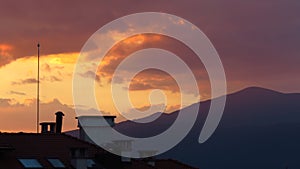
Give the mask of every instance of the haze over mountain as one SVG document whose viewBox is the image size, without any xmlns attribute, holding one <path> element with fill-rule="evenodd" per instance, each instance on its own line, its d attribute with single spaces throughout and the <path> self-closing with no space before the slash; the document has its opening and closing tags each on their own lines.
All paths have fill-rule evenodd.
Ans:
<svg viewBox="0 0 300 169">
<path fill-rule="evenodd" d="M 256 87 L 250 87 L 232 94 L 227 95 L 227 100 L 224 113 L 218 127 L 212 137 L 203 144 L 198 144 L 198 138 L 206 118 L 210 105 L 211 100 L 201 102 L 198 117 L 192 129 L 182 142 L 169 151 L 159 156 L 158 158 L 172 158 L 200 168 L 211 169 L 227 168 L 234 169 L 258 169 L 262 168 L 266 169 L 283 168 L 287 168 L 291 169 L 300 167 L 300 133 L 300 93 L 282 93 L 267 89 Z M 160 117 L 149 123 L 137 123 L 130 121 L 121 122 L 116 125 L 115 129 L 125 134 L 136 137 L 147 137 L 156 135 L 166 130 L 176 119 L 178 111 L 168 114 L 162 113 Z M 74 136 L 78 136 L 78 130 L 66 132 Z M 193 106 L 198 106 L 198 104 L 194 104 Z"/>
<path fill-rule="evenodd" d="M 193 128 L 184 140 L 174 148 L 160 157 L 174 158 L 189 164 L 203 168 L 209 169 L 226 168 L 236 169 L 245 168 L 287 168 L 300 168 L 300 163 L 299 159 L 300 155 L 300 103 L 300 94 L 286 94 L 266 89 L 255 87 L 251 87 L 232 94 L 228 94 L 225 110 L 219 126 L 211 138 L 203 144 L 198 143 L 199 134 L 205 121 L 210 104 L 210 101 L 201 102 L 198 118 Z M 118 123 L 115 128 L 119 131 L 135 137 L 149 137 L 160 133 L 167 129 L 176 119 L 178 113 L 177 111 L 170 114 L 163 114 L 156 120 L 152 122 L 144 124 L 136 123 L 129 121 Z"/>
</svg>

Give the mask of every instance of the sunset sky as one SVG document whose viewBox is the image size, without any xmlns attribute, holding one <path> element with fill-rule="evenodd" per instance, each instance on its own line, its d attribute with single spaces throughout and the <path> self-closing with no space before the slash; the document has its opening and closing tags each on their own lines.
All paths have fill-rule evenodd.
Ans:
<svg viewBox="0 0 300 169">
<path fill-rule="evenodd" d="M 233 92 L 249 86 L 258 86 L 272 89 L 283 92 L 300 92 L 300 80 L 299 76 L 300 52 L 299 48 L 300 40 L 300 2 L 296 1 L 273 0 L 263 1 L 256 0 L 248 1 L 231 0 L 157 1 L 122 0 L 118 1 L 61 1 L 16 1 L 2 0 L 0 8 L 0 75 L 1 79 L 0 98 L 0 131 L 17 131 L 35 132 L 36 126 L 37 42 L 41 43 L 40 72 L 40 88 L 41 112 L 40 121 L 54 121 L 54 113 L 59 110 L 66 113 L 63 130 L 69 130 L 77 128 L 72 93 L 72 85 L 75 65 L 82 47 L 92 34 L 107 23 L 122 16 L 139 12 L 163 12 L 179 16 L 191 22 L 200 28 L 208 37 L 218 52 L 226 73 L 228 92 Z M 180 42 L 165 36 L 148 34 L 130 37 L 116 44 L 107 54 L 97 72 L 86 71 L 79 75 L 85 78 L 92 78 L 96 75 L 96 83 L 95 87 L 97 102 L 103 106 L 105 114 L 119 115 L 111 100 L 107 99 L 110 94 L 108 86 L 117 65 L 127 56 L 136 51 L 146 48 L 160 48 L 171 51 L 177 55 L 189 65 L 195 75 L 199 86 L 200 96 L 195 96 L 187 91 L 183 91 L 188 98 L 182 106 L 186 106 L 201 99 L 205 100 L 210 98 L 210 84 L 205 70 L 201 62 L 189 48 Z M 164 72 L 156 70 L 148 70 L 140 73 L 132 80 L 129 89 L 133 105 L 140 110 L 146 110 L 149 105 L 149 95 L 152 89 L 160 89 L 164 91 L 168 101 L 165 111 L 170 112 L 180 107 L 180 92 L 173 78 Z M 110 35 L 117 40 L 125 36 L 112 31 Z M 96 110 L 80 105 L 91 113 Z M 108 89 L 103 92 L 97 92 L 100 88 Z M 123 83 L 125 79 L 119 78 L 119 84 Z M 153 104 L 161 105 L 161 100 Z M 124 120 L 120 116 L 117 121 Z"/>
</svg>

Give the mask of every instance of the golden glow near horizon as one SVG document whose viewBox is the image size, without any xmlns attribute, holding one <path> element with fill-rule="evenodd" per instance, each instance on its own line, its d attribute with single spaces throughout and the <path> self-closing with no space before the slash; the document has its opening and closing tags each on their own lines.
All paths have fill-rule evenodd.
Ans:
<svg viewBox="0 0 300 169">
<path fill-rule="evenodd" d="M 4 66 L 0 67 L 0 75 L 2 79 L 0 91 L 1 96 L 8 100 L 1 100 L 0 104 L 1 108 L 0 113 L 0 127 L 2 131 L 35 131 L 36 94 L 37 56 L 30 56 L 17 59 Z M 65 111 L 64 130 L 71 130 L 77 127 L 73 105 L 72 86 L 74 69 L 79 53 L 74 53 L 64 53 L 44 55 L 40 56 L 40 96 L 41 102 L 40 121 L 54 121 L 54 112 L 60 110 Z M 92 78 L 96 74 L 95 90 L 98 107 L 107 114 L 120 116 L 117 121 L 124 120 L 116 108 L 111 97 L 111 79 L 115 68 L 128 55 L 133 52 L 162 41 L 162 37 L 158 35 L 138 35 L 133 37 L 128 38 L 117 44 L 109 51 L 103 60 L 98 66 L 98 72 L 88 72 L 89 65 L 98 64 L 87 60 L 86 67 L 82 67 L 82 74 L 76 76 L 82 76 L 82 81 L 86 78 Z M 180 108 L 180 106 L 188 106 L 189 103 L 198 101 L 198 97 L 190 93 L 190 101 L 183 101 L 183 105 L 181 105 L 181 99 L 179 91 L 175 81 L 168 75 L 161 72 L 153 72 L 153 70 L 146 70 L 139 73 L 131 80 L 129 89 L 129 96 L 132 103 L 133 107 L 127 107 L 127 114 L 133 108 L 143 111 L 148 109 L 150 103 L 159 105 L 166 99 L 164 112 L 171 112 Z M 164 94 L 165 98 L 154 101 L 150 99 L 151 91 L 158 87 Z M 10 46 L 1 45 L 0 47 L 3 51 L 12 50 Z M 124 35 L 114 34 L 115 39 L 123 38 Z M 89 110 L 96 107 L 87 107 L 78 104 L 84 109 Z M 18 126 L 10 126 L 12 122 L 18 123 Z M 123 85 L 122 78 L 119 85 Z M 166 84 L 158 84 L 164 82 Z"/>
<path fill-rule="evenodd" d="M 35 127 L 36 101 L 36 89 L 37 67 L 37 56 L 30 56 L 28 57 L 20 58 L 4 66 L 0 67 L 1 84 L 0 93 L 1 97 L 8 100 L 1 100 L 0 103 L 1 107 L 0 112 L 0 125 L 1 131 L 34 131 Z M 78 55 L 78 53 L 64 53 L 60 54 L 42 55 L 40 58 L 40 96 L 41 104 L 40 109 L 41 115 L 40 121 L 53 121 L 55 111 L 62 109 L 63 110 L 70 111 L 72 103 L 72 80 L 73 66 Z M 75 127 L 76 123 L 73 119 L 66 119 L 65 129 L 71 129 Z M 74 112 L 69 113 L 69 118 L 75 118 Z M 60 103 L 56 102 L 56 98 Z"/>
<path fill-rule="evenodd" d="M 41 56 L 40 59 L 40 65 L 41 97 L 41 101 L 48 101 L 57 98 L 64 102 L 69 104 L 73 101 L 70 97 L 71 93 L 71 83 L 73 69 L 73 65 L 79 53 L 68 53 L 66 54 L 56 54 Z M 1 87 L 0 92 L 3 98 L 10 98 L 13 97 L 17 101 L 21 103 L 28 98 L 36 98 L 36 89 L 37 67 L 37 56 L 30 56 L 32 57 L 21 58 L 14 61 L 0 68 L 0 76 L 6 79 L 1 82 Z M 60 91 L 67 92 L 66 95 L 59 94 Z M 16 91 L 15 93 L 9 91 Z M 66 88 L 70 88 L 70 89 L 66 90 Z"/>
</svg>

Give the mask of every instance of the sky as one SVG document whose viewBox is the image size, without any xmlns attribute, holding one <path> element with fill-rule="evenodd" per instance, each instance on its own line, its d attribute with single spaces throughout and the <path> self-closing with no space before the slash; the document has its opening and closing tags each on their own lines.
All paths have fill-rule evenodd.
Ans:
<svg viewBox="0 0 300 169">
<path fill-rule="evenodd" d="M 0 8 L 0 75 L 1 79 L 0 98 L 0 132 L 35 132 L 36 126 L 37 43 L 41 43 L 40 72 L 40 121 L 55 121 L 54 112 L 61 111 L 65 112 L 63 131 L 70 130 L 77 128 L 76 115 L 74 109 L 75 105 L 91 113 L 97 112 L 97 108 L 74 104 L 72 89 L 74 76 L 81 76 L 84 80 L 89 78 L 96 81 L 95 87 L 97 102 L 105 113 L 118 116 L 117 122 L 124 120 L 109 97 L 111 94 L 109 86 L 115 69 L 126 57 L 135 52 L 145 48 L 161 48 L 172 52 L 181 58 L 191 69 L 196 78 L 201 96 L 196 96 L 188 91 L 180 91 L 173 77 L 163 71 L 151 69 L 140 72 L 131 80 L 127 89 L 134 108 L 143 111 L 149 108 L 150 102 L 160 108 L 166 98 L 164 111 L 171 112 L 179 108 L 201 100 L 209 99 L 211 95 L 210 84 L 206 71 L 202 63 L 190 49 L 180 42 L 169 37 L 150 34 L 137 35 L 120 41 L 125 35 L 118 32 L 111 31 L 109 35 L 118 42 L 106 55 L 101 65 L 86 59 L 86 66 L 80 74 L 74 74 L 76 64 L 82 48 L 91 35 L 104 25 L 123 16 L 140 12 L 164 12 L 184 18 L 195 25 L 205 33 L 212 43 L 217 51 L 223 64 L 227 81 L 227 89 L 229 93 L 251 86 L 258 86 L 289 93 L 300 92 L 299 66 L 300 62 L 299 51 L 300 33 L 300 2 L 295 0 L 286 1 L 282 0 L 269 0 L 265 1 L 253 0 L 249 1 L 227 0 L 155 1 L 122 0 L 118 1 L 98 1 L 94 0 L 86 2 L 74 1 L 45 1 L 41 2 L 36 0 L 17 1 L 2 0 Z M 162 99 L 154 100 L 148 95 L 161 95 L 161 92 L 152 92 L 153 88 L 164 91 Z M 124 85 L 126 80 L 120 76 L 116 79 L 119 85 Z M 136 61 L 129 62 L 128 71 L 140 62 Z M 88 65 L 98 66 L 97 72 L 90 71 Z M 131 112 L 131 107 L 124 107 L 125 114 Z M 184 94 L 188 99 L 182 101 L 179 94 Z"/>
</svg>

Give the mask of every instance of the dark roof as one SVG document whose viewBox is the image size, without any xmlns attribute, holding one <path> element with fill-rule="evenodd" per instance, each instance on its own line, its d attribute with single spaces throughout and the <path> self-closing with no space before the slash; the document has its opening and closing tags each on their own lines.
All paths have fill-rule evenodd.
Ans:
<svg viewBox="0 0 300 169">
<path fill-rule="evenodd" d="M 9 152 L 2 152 L 0 155 L 0 166 L 6 168 L 13 168 L 17 169 L 19 168 L 24 168 L 18 160 L 19 159 L 25 158 L 30 158 L 37 159 L 41 163 L 44 168 L 52 168 L 51 164 L 47 160 L 47 158 L 56 158 L 60 159 L 67 168 L 72 168 L 70 163 L 71 159 L 71 148 L 83 148 L 87 149 L 87 156 L 93 158 L 96 153 L 103 153 L 104 150 L 94 145 L 70 136 L 63 134 L 47 133 L 43 134 L 27 133 L 0 133 L 0 147 L 6 147 L 7 150 L 10 147 L 12 150 Z"/>
<path fill-rule="evenodd" d="M 177 169 L 194 169 L 194 168 L 174 160 L 155 160 L 155 166 L 149 165 L 146 160 L 133 159 L 128 163 L 121 162 L 121 157 L 110 153 L 104 150 L 98 146 L 79 139 L 65 134 L 51 133 L 0 133 L 0 168 L 6 168 L 23 169 L 24 167 L 18 159 L 29 159 L 27 158 L 36 159 L 45 169 L 54 168 L 47 159 L 50 158 L 58 159 L 68 168 L 72 168 L 71 163 L 71 150 L 74 148 L 83 148 L 87 150 L 87 158 L 93 159 L 101 166 L 106 169 L 113 169 L 117 168 L 124 169 L 155 169 L 153 168 L 164 169 L 168 168 Z"/>
<path fill-rule="evenodd" d="M 198 168 L 187 165 L 176 160 L 170 159 L 157 159 L 155 163 L 155 166 L 162 169 L 172 168 L 173 169 L 198 169 Z"/>
</svg>

